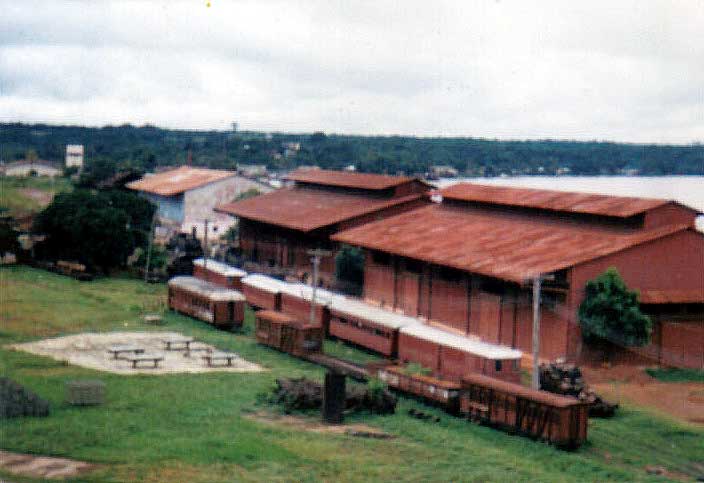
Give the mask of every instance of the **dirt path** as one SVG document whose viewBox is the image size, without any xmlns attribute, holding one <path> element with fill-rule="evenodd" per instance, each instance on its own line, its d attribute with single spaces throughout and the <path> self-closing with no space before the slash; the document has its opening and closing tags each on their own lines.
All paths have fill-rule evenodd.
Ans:
<svg viewBox="0 0 704 483">
<path fill-rule="evenodd" d="M 582 368 L 586 380 L 596 391 L 610 401 L 619 402 L 627 402 L 636 405 L 650 408 L 686 422 L 704 426 L 704 384 L 689 382 L 685 383 L 663 382 L 649 376 L 643 368 L 618 366 L 608 369 Z"/>
<path fill-rule="evenodd" d="M 327 425 L 313 419 L 287 415 L 279 415 L 263 411 L 250 414 L 244 416 L 245 418 L 256 421 L 274 425 L 279 425 L 301 430 L 319 433 L 345 434 L 353 436 L 381 439 L 389 439 L 394 438 L 394 436 L 372 427 L 363 424 L 337 425 Z"/>
<path fill-rule="evenodd" d="M 99 466 L 90 463 L 69 459 L 8 452 L 0 450 L 0 468 L 11 473 L 16 475 L 36 478 L 66 478 L 80 475 L 94 471 Z"/>
</svg>

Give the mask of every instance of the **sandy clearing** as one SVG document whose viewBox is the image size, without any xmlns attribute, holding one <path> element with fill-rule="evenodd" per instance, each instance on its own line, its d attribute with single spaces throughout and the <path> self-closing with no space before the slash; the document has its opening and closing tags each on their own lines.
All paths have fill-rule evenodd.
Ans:
<svg viewBox="0 0 704 483">
<path fill-rule="evenodd" d="M 76 476 L 90 472 L 98 468 L 98 466 L 90 463 L 69 459 L 8 452 L 0 449 L 0 468 L 17 475 L 38 478 L 64 478 Z"/>
<path fill-rule="evenodd" d="M 202 357 L 204 351 L 194 351 L 187 358 L 183 351 L 164 351 L 164 339 L 184 336 L 176 332 L 111 332 L 109 333 L 87 333 L 47 339 L 8 346 L 10 348 L 48 357 L 82 367 L 124 375 L 141 374 L 159 374 L 221 372 L 259 372 L 265 370 L 260 366 L 240 358 L 234 359 L 232 367 L 208 367 Z M 145 353 L 162 356 L 164 360 L 160 362 L 158 368 L 142 367 L 132 369 L 132 363 L 126 360 L 116 359 L 108 351 L 108 347 L 120 344 L 134 345 L 144 349 Z M 191 346 L 195 348 L 217 350 L 212 346 L 197 341 Z"/>
</svg>

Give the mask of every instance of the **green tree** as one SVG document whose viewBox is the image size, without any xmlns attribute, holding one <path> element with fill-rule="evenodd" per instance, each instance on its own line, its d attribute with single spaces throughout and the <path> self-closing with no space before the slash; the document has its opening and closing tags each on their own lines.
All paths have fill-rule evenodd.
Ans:
<svg viewBox="0 0 704 483">
<path fill-rule="evenodd" d="M 115 267 L 122 266 L 136 247 L 145 245 L 149 226 L 155 208 L 147 201 L 131 193 L 105 192 L 94 193 L 86 190 L 77 190 L 70 193 L 59 193 L 47 208 L 37 215 L 33 227 L 33 232 L 46 235 L 46 239 L 38 248 L 37 252 L 42 258 L 75 260 L 86 265 L 91 270 L 100 269 L 106 272 Z"/>
<path fill-rule="evenodd" d="M 335 257 L 335 275 L 341 290 L 356 294 L 360 293 L 364 280 L 364 253 L 360 248 L 344 245 Z"/>
<path fill-rule="evenodd" d="M 588 342 L 600 342 L 607 341 L 613 344 L 625 346 L 643 346 L 649 343 L 652 330 L 652 323 L 651 318 L 641 312 L 637 292 L 629 290 L 617 270 L 612 267 L 595 279 L 587 282 L 585 299 L 581 304 L 578 312 L 584 340 Z"/>
</svg>

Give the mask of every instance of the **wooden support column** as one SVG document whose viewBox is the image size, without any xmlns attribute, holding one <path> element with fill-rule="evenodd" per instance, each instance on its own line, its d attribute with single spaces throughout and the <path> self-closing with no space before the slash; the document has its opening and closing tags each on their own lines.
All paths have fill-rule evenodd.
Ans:
<svg viewBox="0 0 704 483">
<path fill-rule="evenodd" d="M 335 372 L 328 372 L 325 376 L 325 381 L 323 391 L 322 418 L 323 422 L 329 424 L 342 424 L 344 417 L 343 411 L 344 411 L 346 399 L 346 376 Z"/>
</svg>

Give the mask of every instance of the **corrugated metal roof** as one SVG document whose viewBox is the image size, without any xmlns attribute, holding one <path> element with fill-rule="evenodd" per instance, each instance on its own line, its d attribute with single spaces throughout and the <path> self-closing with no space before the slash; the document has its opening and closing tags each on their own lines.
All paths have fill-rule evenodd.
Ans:
<svg viewBox="0 0 704 483">
<path fill-rule="evenodd" d="M 204 258 L 198 258 L 193 261 L 193 264 L 200 267 L 207 266 L 207 270 L 214 272 L 227 277 L 243 277 L 247 275 L 245 271 L 237 268 L 215 260 L 208 259 L 206 264 Z"/>
<path fill-rule="evenodd" d="M 176 169 L 148 176 L 134 182 L 128 183 L 126 187 L 133 190 L 146 192 L 164 196 L 171 196 L 218 181 L 231 177 L 236 176 L 235 172 L 220 170 L 216 170 L 201 168 L 194 168 L 187 166 L 183 166 Z"/>
<path fill-rule="evenodd" d="M 430 326 L 422 324 L 408 325 L 401 328 L 400 333 L 434 343 L 453 348 L 472 354 L 489 359 L 501 360 L 518 359 L 522 358 L 522 352 L 509 347 L 492 344 L 468 337 L 455 334 Z"/>
<path fill-rule="evenodd" d="M 460 183 L 441 190 L 443 198 L 473 202 L 536 208 L 553 211 L 571 212 L 618 217 L 629 217 L 671 202 L 667 200 L 610 196 L 605 195 L 536 189 L 479 185 L 470 183 Z"/>
<path fill-rule="evenodd" d="M 294 188 L 279 190 L 237 202 L 218 206 L 216 211 L 244 218 L 306 232 L 338 223 L 343 221 L 422 198 L 425 195 L 417 194 L 395 198 L 378 198 L 358 194 L 338 193 L 313 189 Z"/>
<path fill-rule="evenodd" d="M 198 294 L 209 298 L 215 301 L 245 301 L 244 295 L 238 291 L 225 288 L 203 280 L 188 276 L 179 276 L 169 279 L 168 286 L 178 288 Z"/>
<path fill-rule="evenodd" d="M 334 240 L 458 269 L 520 283 L 536 275 L 562 269 L 689 228 L 682 225 L 668 226 L 650 230 L 634 230 L 545 218 L 476 208 L 441 205 L 430 205 L 409 212 L 340 232 L 333 236 Z"/>
<path fill-rule="evenodd" d="M 386 310 L 358 300 L 352 299 L 345 297 L 339 296 L 332 299 L 328 306 L 332 314 L 339 316 L 348 316 L 371 321 L 383 326 L 394 329 L 406 326 L 423 324 L 418 319 Z"/>
<path fill-rule="evenodd" d="M 698 290 L 644 290 L 640 292 L 639 301 L 645 304 L 692 303 L 704 303 L 704 290 Z"/>
<path fill-rule="evenodd" d="M 285 178 L 294 181 L 322 185 L 374 190 L 380 190 L 389 188 L 413 181 L 418 178 L 352 172 L 317 169 L 300 169 L 288 174 Z"/>
</svg>

